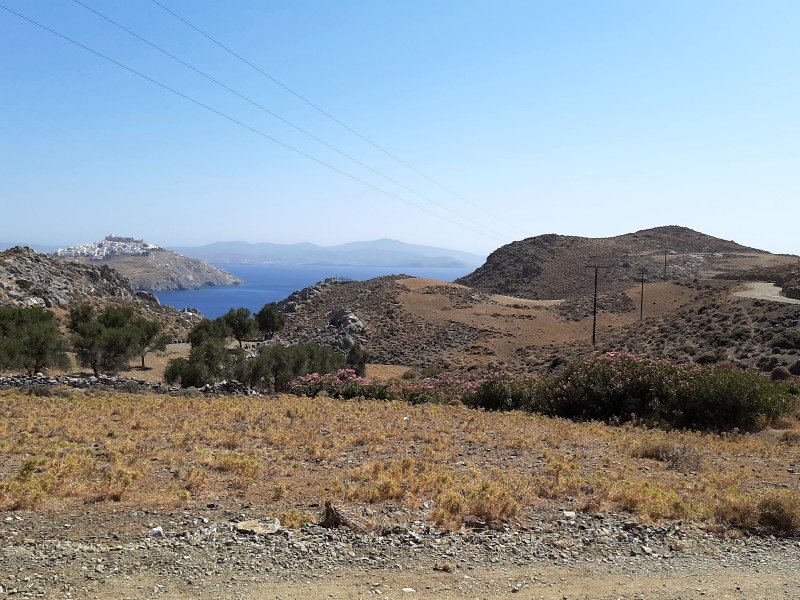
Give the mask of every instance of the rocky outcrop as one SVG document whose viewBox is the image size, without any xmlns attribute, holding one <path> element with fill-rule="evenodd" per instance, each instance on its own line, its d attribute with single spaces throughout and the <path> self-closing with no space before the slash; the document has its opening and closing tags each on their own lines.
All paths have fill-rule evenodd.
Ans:
<svg viewBox="0 0 800 600">
<path fill-rule="evenodd" d="M 137 313 L 146 318 L 157 321 L 163 326 L 163 332 L 175 339 L 185 339 L 187 333 L 197 321 L 203 319 L 203 315 L 193 310 L 178 311 L 170 306 L 162 306 L 151 292 L 135 291 L 126 278 L 106 264 L 97 262 L 86 264 L 59 260 L 49 254 L 39 254 L 27 247 L 16 247 L 0 253 L 0 305 L 20 307 L 66 308 L 77 303 L 88 302 L 97 307 L 113 304 L 126 304 L 134 307 Z"/>
<path fill-rule="evenodd" d="M 282 332 L 281 338 L 289 339 L 294 343 L 310 343 L 330 346 L 343 352 L 347 352 L 357 344 L 364 344 L 369 337 L 366 326 L 351 308 L 335 305 L 343 295 L 336 293 L 357 282 L 347 282 L 333 278 L 330 278 L 293 293 L 277 304 L 289 317 L 290 327 Z M 326 307 L 324 322 L 320 322 L 319 306 Z"/>
<path fill-rule="evenodd" d="M 284 312 L 291 314 L 297 312 L 298 308 L 321 296 L 327 290 L 333 286 L 343 283 L 343 281 L 335 278 L 329 278 L 313 285 L 294 292 L 285 299 L 279 302 L 278 305 Z"/>
<path fill-rule="evenodd" d="M 118 271 L 130 280 L 131 286 L 136 290 L 160 291 L 197 289 L 202 287 L 239 285 L 243 283 L 241 279 L 201 260 L 186 257 L 170 251 L 158 248 L 141 255 L 114 255 L 98 260 L 85 257 L 61 257 L 60 260 L 66 263 L 73 262 L 89 265 L 104 265 Z"/>
<path fill-rule="evenodd" d="M 47 307 L 66 306 L 78 297 L 85 298 L 111 298 L 138 303 L 152 303 L 154 298 L 138 297 L 128 280 L 106 264 L 88 265 L 60 261 L 47 254 L 38 254 L 28 247 L 16 247 L 0 253 L 0 304 L 16 306 L 34 306 Z"/>
<path fill-rule="evenodd" d="M 800 299 L 800 276 L 798 278 L 788 281 L 783 285 L 782 290 L 784 295 L 789 298 L 796 299 Z"/>
<path fill-rule="evenodd" d="M 328 345 L 346 353 L 356 342 L 370 353 L 370 361 L 378 363 L 423 366 L 441 363 L 446 351 L 465 347 L 486 335 L 488 331 L 446 319 L 428 318 L 414 314 L 404 307 L 403 299 L 409 289 L 397 281 L 407 279 L 405 275 L 393 275 L 362 281 L 345 281 L 329 279 L 294 293 L 278 304 L 287 315 L 287 324 L 279 334 L 282 341 L 290 343 L 314 343 Z M 452 292 L 451 288 L 444 286 L 442 296 Z M 481 296 L 470 291 L 470 296 Z M 456 300 L 464 302 L 459 294 Z"/>
<path fill-rule="evenodd" d="M 329 320 L 327 327 L 315 329 L 303 342 L 330 346 L 343 352 L 347 352 L 357 344 L 365 342 L 368 337 L 367 330 L 360 318 L 348 308 L 339 308 L 328 313 Z"/>
</svg>

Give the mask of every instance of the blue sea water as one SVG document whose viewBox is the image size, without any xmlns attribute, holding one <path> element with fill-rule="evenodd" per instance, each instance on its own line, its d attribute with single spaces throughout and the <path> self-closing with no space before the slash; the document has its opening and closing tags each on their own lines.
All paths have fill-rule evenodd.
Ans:
<svg viewBox="0 0 800 600">
<path fill-rule="evenodd" d="M 195 308 L 209 318 L 219 317 L 230 309 L 243 307 L 257 313 L 265 303 L 281 301 L 294 292 L 330 277 L 361 281 L 385 275 L 400 274 L 446 281 L 452 281 L 473 271 L 473 268 L 431 268 L 352 266 L 249 264 L 214 264 L 218 267 L 243 279 L 246 284 L 238 286 L 209 287 L 188 291 L 173 291 L 155 292 L 160 302 L 180 309 L 188 307 Z"/>
</svg>

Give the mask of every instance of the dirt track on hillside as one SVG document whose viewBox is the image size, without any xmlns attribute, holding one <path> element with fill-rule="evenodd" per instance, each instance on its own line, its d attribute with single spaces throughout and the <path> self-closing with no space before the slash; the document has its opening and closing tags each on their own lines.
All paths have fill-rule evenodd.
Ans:
<svg viewBox="0 0 800 600">
<path fill-rule="evenodd" d="M 800 300 L 789 298 L 780 294 L 782 289 L 772 283 L 766 282 L 750 282 L 746 284 L 748 289 L 734 293 L 735 296 L 754 299 L 759 299 L 789 304 L 800 304 Z"/>
</svg>

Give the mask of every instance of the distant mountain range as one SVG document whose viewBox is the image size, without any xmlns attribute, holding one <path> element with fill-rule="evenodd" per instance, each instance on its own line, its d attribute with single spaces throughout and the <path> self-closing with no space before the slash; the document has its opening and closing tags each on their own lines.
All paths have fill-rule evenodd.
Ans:
<svg viewBox="0 0 800 600">
<path fill-rule="evenodd" d="M 169 249 L 183 255 L 219 264 L 290 264 L 387 266 L 394 267 L 477 267 L 484 262 L 486 256 L 459 251 L 406 243 L 389 239 L 381 239 L 373 241 L 356 242 L 332 246 L 321 246 L 310 243 L 288 244 L 233 242 L 219 242 L 197 247 L 170 247 Z"/>
</svg>

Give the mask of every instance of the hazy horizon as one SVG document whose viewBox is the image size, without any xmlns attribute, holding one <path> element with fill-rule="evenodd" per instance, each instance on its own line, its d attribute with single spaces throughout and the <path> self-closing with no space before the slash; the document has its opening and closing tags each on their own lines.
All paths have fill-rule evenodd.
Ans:
<svg viewBox="0 0 800 600">
<path fill-rule="evenodd" d="M 1 240 L 59 247 L 100 239 L 109 233 L 135 236 L 166 246 L 199 246 L 222 240 L 330 245 L 385 238 L 485 255 L 508 242 L 547 233 L 605 238 L 671 223 L 775 253 L 800 254 L 796 225 L 800 218 L 800 111 L 798 3 L 784 0 L 762 4 L 721 1 L 536 3 L 523 0 L 490 3 L 476 0 L 390 3 L 328 0 L 300 0 L 287 4 L 234 0 L 223 5 L 207 0 L 163 0 L 166 11 L 153 2 L 120 3 L 2 0 L 0 7 L 0 64 L 4 79 L 0 155 Z M 219 44 L 190 28 L 175 15 L 190 22 Z"/>
<path fill-rule="evenodd" d="M 462 253 L 473 254 L 477 256 L 486 256 L 486 255 L 456 248 L 447 248 L 426 244 L 417 244 L 391 238 L 352 240 L 335 244 L 319 244 L 310 240 L 305 240 L 300 242 L 285 244 L 267 241 L 259 242 L 246 242 L 242 240 L 217 240 L 204 244 L 175 244 L 153 240 L 138 235 L 118 234 L 106 234 L 92 239 L 82 240 L 76 240 L 69 243 L 52 243 L 35 240 L 0 240 L 1 249 L 17 245 L 25 245 L 39 247 L 51 247 L 66 248 L 88 243 L 94 243 L 102 241 L 108 235 L 113 235 L 117 237 L 130 237 L 168 249 L 177 248 L 201 248 L 205 246 L 216 244 L 238 244 L 242 243 L 254 245 L 264 244 L 285 245 L 295 245 L 310 244 L 325 249 L 354 244 L 368 244 L 385 241 L 396 242 L 407 245 L 416 246 L 421 246 Z"/>
</svg>

